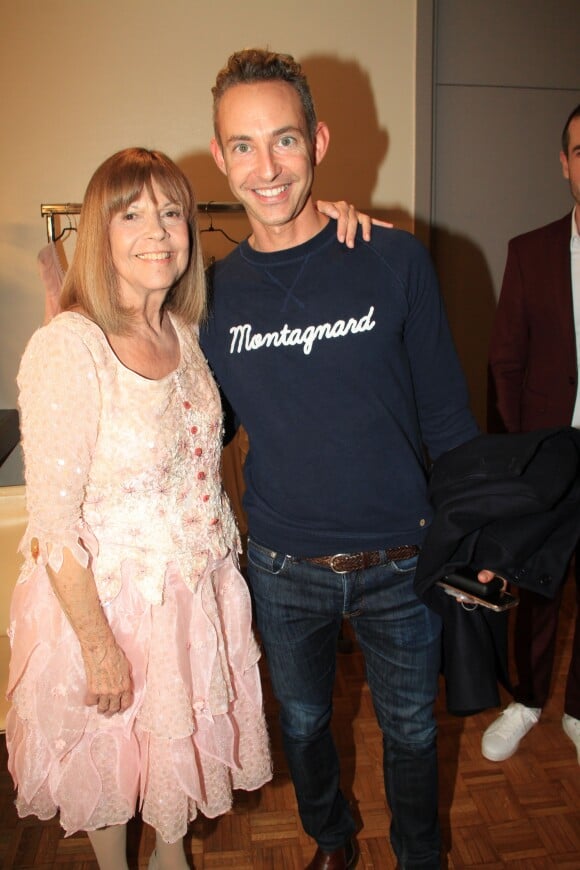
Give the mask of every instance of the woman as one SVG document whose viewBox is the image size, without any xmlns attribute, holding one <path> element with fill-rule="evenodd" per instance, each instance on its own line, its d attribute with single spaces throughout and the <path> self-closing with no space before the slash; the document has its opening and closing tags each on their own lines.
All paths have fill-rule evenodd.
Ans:
<svg viewBox="0 0 580 870">
<path fill-rule="evenodd" d="M 230 809 L 233 788 L 257 789 L 272 776 L 247 587 L 237 570 L 238 539 L 232 512 L 220 484 L 221 413 L 219 396 L 197 342 L 196 327 L 205 311 L 204 275 L 191 191 L 183 173 L 162 153 L 133 148 L 112 155 L 93 175 L 84 198 L 75 253 L 62 290 L 61 313 L 31 337 L 18 374 L 29 522 L 21 547 L 26 560 L 13 597 L 11 616 L 12 655 L 9 688 L 12 705 L 7 724 L 10 769 L 18 789 L 18 814 L 50 818 L 58 811 L 66 834 L 86 829 L 101 868 L 126 868 L 126 824 L 139 804 L 143 819 L 156 829 L 156 845 L 149 867 L 187 868 L 182 838 L 198 810 L 212 818 Z"/>
</svg>

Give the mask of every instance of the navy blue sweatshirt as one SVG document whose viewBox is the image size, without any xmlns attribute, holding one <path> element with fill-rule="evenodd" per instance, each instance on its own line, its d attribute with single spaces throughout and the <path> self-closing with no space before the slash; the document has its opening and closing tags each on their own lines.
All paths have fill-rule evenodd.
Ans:
<svg viewBox="0 0 580 870">
<path fill-rule="evenodd" d="M 245 467 L 247 489 L 244 500 L 251 537 L 269 548 L 297 556 L 315 556 L 421 543 L 432 515 L 426 492 L 425 447 L 432 459 L 479 433 L 470 411 L 464 378 L 455 352 L 432 264 L 426 250 L 410 233 L 374 227 L 370 244 L 358 237 L 354 250 L 336 240 L 336 224 L 332 221 L 318 235 L 298 247 L 272 253 L 257 253 L 245 241 L 213 268 L 210 317 L 201 334 L 201 343 L 219 384 L 249 436 L 250 450 Z"/>
</svg>

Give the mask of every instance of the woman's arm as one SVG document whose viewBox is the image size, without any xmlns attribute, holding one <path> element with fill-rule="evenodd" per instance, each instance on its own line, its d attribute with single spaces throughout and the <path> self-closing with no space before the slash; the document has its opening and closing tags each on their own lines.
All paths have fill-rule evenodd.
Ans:
<svg viewBox="0 0 580 870">
<path fill-rule="evenodd" d="M 359 223 L 362 229 L 363 239 L 368 242 L 371 238 L 371 227 L 374 225 L 392 228 L 393 224 L 379 220 L 357 210 L 355 206 L 344 201 L 330 202 L 319 200 L 315 203 L 318 210 L 327 216 L 337 220 L 337 237 L 339 241 L 346 243 L 347 247 L 353 248 Z"/>
<path fill-rule="evenodd" d="M 97 705 L 99 713 L 111 714 L 125 710 L 131 705 L 133 698 L 133 689 L 129 663 L 114 637 L 99 600 L 94 579 L 89 567 L 83 568 L 66 547 L 63 551 L 63 565 L 57 573 L 47 564 L 47 572 L 56 596 L 79 641 L 87 678 L 86 704 Z"/>
<path fill-rule="evenodd" d="M 79 640 L 87 678 L 87 703 L 98 706 L 100 712 L 112 713 L 127 708 L 132 700 L 132 687 L 128 662 L 115 640 L 100 603 L 91 567 L 89 550 L 97 547 L 91 531 L 83 521 L 82 506 L 98 429 L 101 403 L 98 372 L 91 351 L 63 319 L 57 318 L 33 336 L 23 356 L 18 376 L 22 437 L 26 475 L 26 492 L 29 523 L 24 542 L 38 565 L 44 565 L 58 600 Z"/>
</svg>

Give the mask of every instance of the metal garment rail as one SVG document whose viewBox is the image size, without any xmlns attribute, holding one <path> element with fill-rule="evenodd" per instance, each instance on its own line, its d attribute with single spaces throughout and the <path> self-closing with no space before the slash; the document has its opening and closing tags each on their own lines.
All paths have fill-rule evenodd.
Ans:
<svg viewBox="0 0 580 870">
<path fill-rule="evenodd" d="M 51 242 L 55 241 L 55 216 L 70 216 L 80 214 L 81 208 L 81 203 L 63 203 L 59 204 L 41 204 L 41 214 L 46 220 L 48 241 Z M 244 211 L 243 205 L 238 202 L 231 202 L 210 201 L 206 202 L 197 202 L 197 209 L 199 214 L 208 214 L 239 213 Z"/>
</svg>

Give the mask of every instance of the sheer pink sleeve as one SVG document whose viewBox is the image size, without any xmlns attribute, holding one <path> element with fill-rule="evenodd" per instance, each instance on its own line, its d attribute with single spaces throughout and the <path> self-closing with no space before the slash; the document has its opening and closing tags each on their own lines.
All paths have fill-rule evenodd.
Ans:
<svg viewBox="0 0 580 870">
<path fill-rule="evenodd" d="M 88 552 L 95 553 L 97 544 L 92 533 L 82 522 L 82 505 L 97 431 L 100 407 L 99 383 L 93 357 L 81 338 L 68 329 L 64 320 L 59 318 L 34 334 L 22 358 L 18 379 L 29 525 L 21 546 L 24 555 L 49 564 L 56 572 L 61 568 L 63 547 L 67 547 L 83 567 L 88 565 Z"/>
</svg>

